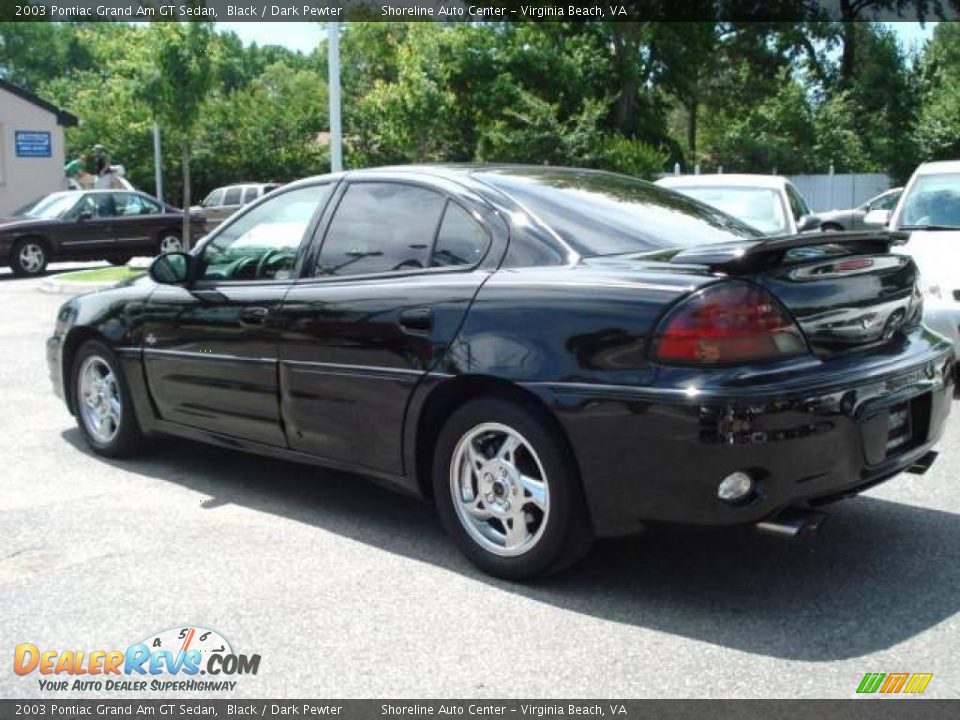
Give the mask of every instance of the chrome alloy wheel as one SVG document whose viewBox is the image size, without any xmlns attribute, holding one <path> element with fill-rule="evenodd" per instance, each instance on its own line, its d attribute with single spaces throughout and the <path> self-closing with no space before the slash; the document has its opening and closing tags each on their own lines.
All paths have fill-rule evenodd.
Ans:
<svg viewBox="0 0 960 720">
<path fill-rule="evenodd" d="M 29 274 L 33 274 L 38 272 L 43 268 L 45 257 L 45 253 L 42 247 L 36 242 L 27 242 L 20 247 L 18 255 L 18 260 L 23 271 Z"/>
<path fill-rule="evenodd" d="M 462 526 L 474 541 L 489 552 L 506 557 L 521 555 L 536 546 L 542 536 L 549 517 L 549 483 L 542 464 L 531 444 L 520 434 L 508 426 L 496 423 L 483 423 L 468 431 L 457 444 L 450 467 L 450 489 L 456 514 Z"/>
<path fill-rule="evenodd" d="M 161 238 L 160 245 L 160 253 L 164 254 L 182 251 L 183 245 L 179 236 L 172 234 L 166 234 Z"/>
<path fill-rule="evenodd" d="M 96 441 L 106 444 L 113 440 L 119 430 L 122 416 L 122 403 L 117 379 L 107 362 L 100 356 L 92 355 L 84 360 L 79 372 L 79 410 L 86 430 Z"/>
</svg>

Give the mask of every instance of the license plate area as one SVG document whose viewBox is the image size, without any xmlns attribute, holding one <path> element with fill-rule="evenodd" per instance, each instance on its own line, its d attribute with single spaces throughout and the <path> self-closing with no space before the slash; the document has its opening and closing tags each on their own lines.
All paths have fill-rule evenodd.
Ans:
<svg viewBox="0 0 960 720">
<path fill-rule="evenodd" d="M 885 457 L 889 458 L 913 448 L 925 441 L 928 435 L 931 409 L 931 397 L 928 392 L 890 407 L 887 414 L 887 428 L 885 446 Z"/>
<path fill-rule="evenodd" d="M 896 404 L 891 408 L 887 417 L 887 436 L 885 448 L 885 453 L 887 457 L 895 454 L 911 441 L 912 429 L 910 401 Z"/>
</svg>

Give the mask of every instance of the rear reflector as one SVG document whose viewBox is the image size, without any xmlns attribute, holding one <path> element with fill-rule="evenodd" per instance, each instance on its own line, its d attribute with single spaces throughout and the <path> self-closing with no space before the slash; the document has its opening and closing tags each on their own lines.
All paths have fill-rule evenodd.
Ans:
<svg viewBox="0 0 960 720">
<path fill-rule="evenodd" d="M 741 282 L 735 282 L 711 286 L 684 301 L 670 312 L 661 324 L 654 341 L 654 357 L 661 362 L 712 365 L 771 361 L 807 353 L 808 349 L 804 338 L 795 322 L 774 298 L 763 289 Z"/>
</svg>

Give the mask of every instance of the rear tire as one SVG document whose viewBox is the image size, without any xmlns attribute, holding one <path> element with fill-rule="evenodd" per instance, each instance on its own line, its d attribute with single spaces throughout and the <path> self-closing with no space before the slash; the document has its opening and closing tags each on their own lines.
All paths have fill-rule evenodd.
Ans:
<svg viewBox="0 0 960 720">
<path fill-rule="evenodd" d="M 90 340 L 80 347 L 73 361 L 71 390 L 79 429 L 89 447 L 97 454 L 114 458 L 128 457 L 139 453 L 144 445 L 144 437 L 137 420 L 127 383 L 115 354 L 102 342 Z"/>
<path fill-rule="evenodd" d="M 112 256 L 107 258 L 107 260 L 111 265 L 118 266 L 124 266 L 128 264 L 133 256 L 127 255 L 117 256 Z"/>
<path fill-rule="evenodd" d="M 541 577 L 568 567 L 584 556 L 592 546 L 593 534 L 575 460 L 563 437 L 544 416 L 521 404 L 502 399 L 485 399 L 472 400 L 454 412 L 441 430 L 435 449 L 432 475 L 434 496 L 441 521 L 462 552 L 480 569 L 497 577 L 517 581 Z"/>
<path fill-rule="evenodd" d="M 10 265 L 15 276 L 22 277 L 36 277 L 44 274 L 49 259 L 46 245 L 43 241 L 31 238 L 26 238 L 17 242 L 13 247 L 11 252 Z"/>
</svg>

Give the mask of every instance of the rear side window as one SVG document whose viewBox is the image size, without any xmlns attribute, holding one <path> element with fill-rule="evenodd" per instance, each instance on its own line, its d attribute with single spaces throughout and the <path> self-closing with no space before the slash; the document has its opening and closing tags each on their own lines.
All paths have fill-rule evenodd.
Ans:
<svg viewBox="0 0 960 720">
<path fill-rule="evenodd" d="M 242 187 L 234 187 L 226 190 L 223 203 L 225 205 L 237 205 L 241 204 L 242 198 Z"/>
<path fill-rule="evenodd" d="M 393 183 L 357 183 L 349 187 L 338 206 L 323 243 L 315 275 L 337 276 L 420 269 L 428 267 L 431 248 L 446 201 L 440 194 L 420 187 Z"/>
<path fill-rule="evenodd" d="M 459 206 L 450 201 L 447 205 L 440 228 L 431 262 L 431 267 L 464 266 L 472 266 L 479 262 L 486 252 L 490 239 L 484 228 Z"/>
</svg>

